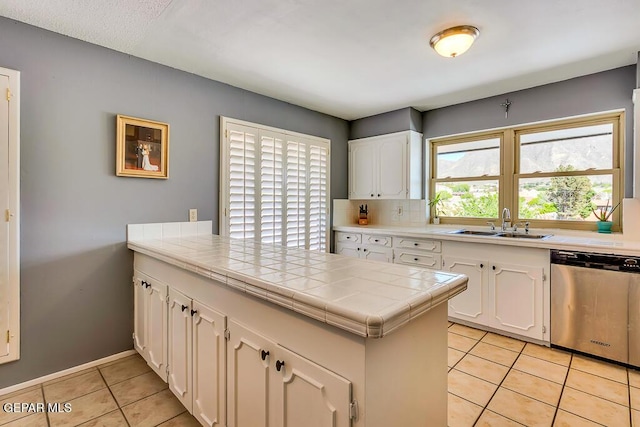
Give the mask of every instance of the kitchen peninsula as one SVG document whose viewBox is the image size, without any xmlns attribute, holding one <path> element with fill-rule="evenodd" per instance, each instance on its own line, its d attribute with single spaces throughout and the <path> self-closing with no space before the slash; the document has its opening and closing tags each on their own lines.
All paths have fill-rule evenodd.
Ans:
<svg viewBox="0 0 640 427">
<path fill-rule="evenodd" d="M 254 426 L 298 425 L 360 427 L 447 425 L 447 300 L 466 289 L 467 276 L 407 266 L 394 265 L 211 235 L 211 222 L 128 225 L 128 247 L 134 251 L 135 323 L 134 346 L 183 403 L 203 425 Z"/>
</svg>

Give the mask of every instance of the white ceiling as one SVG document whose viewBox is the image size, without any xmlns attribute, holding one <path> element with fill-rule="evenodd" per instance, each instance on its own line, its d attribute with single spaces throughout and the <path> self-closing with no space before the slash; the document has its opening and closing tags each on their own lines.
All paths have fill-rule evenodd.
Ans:
<svg viewBox="0 0 640 427">
<path fill-rule="evenodd" d="M 346 119 L 354 119 L 410 106 L 422 111 L 636 63 L 640 44 L 640 0 L 455 0 L 244 0 L 1 0 L 0 15 L 315 110 Z M 439 57 L 428 45 L 430 37 L 441 29 L 468 23 L 480 28 L 480 37 L 467 53 L 455 59 Z"/>
</svg>

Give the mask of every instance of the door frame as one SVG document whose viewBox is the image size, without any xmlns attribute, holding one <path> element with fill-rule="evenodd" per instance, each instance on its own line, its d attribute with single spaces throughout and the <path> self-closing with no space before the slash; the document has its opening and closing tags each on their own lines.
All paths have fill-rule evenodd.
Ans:
<svg viewBox="0 0 640 427">
<path fill-rule="evenodd" d="M 0 67 L 0 74 L 9 77 L 9 93 L 2 93 L 0 100 L 9 102 L 9 141 L 8 190 L 9 196 L 8 205 L 9 215 L 8 219 L 9 225 L 9 263 L 8 267 L 9 275 L 9 328 L 8 334 L 10 346 L 8 354 L 0 357 L 0 364 L 20 359 L 20 258 L 19 238 L 20 222 L 20 134 L 20 72 Z M 0 339 L 7 340 L 7 332 L 0 330 Z M 6 213 L 2 212 L 3 218 Z"/>
</svg>

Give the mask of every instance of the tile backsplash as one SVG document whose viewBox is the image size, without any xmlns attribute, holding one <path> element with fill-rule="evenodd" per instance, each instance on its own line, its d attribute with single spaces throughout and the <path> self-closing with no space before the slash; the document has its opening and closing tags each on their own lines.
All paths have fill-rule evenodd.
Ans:
<svg viewBox="0 0 640 427">
<path fill-rule="evenodd" d="M 426 200 L 360 200 L 334 199 L 333 204 L 333 225 L 350 225 L 358 223 L 359 205 L 368 205 L 368 219 L 370 225 L 378 225 L 382 224 L 400 226 L 421 226 L 427 224 L 427 218 L 428 208 Z"/>
</svg>

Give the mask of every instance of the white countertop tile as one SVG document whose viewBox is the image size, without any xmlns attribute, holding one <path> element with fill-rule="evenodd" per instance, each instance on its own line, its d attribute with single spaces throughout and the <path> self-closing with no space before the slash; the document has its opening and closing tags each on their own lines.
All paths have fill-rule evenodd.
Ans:
<svg viewBox="0 0 640 427">
<path fill-rule="evenodd" d="M 156 233 L 157 227 L 147 227 L 152 233 L 130 233 L 128 248 L 213 279 L 222 284 L 364 337 L 379 338 L 400 327 L 416 316 L 449 299 L 466 288 L 467 276 L 458 275 L 417 268 L 349 258 L 343 256 L 261 244 L 246 240 L 236 240 L 214 235 L 200 234 L 176 236 L 169 232 L 169 237 Z"/>
<path fill-rule="evenodd" d="M 428 238 L 440 240 L 450 240 L 455 241 L 504 245 L 538 248 L 566 250 L 636 256 L 640 256 L 640 241 L 626 238 L 620 233 L 607 234 L 594 232 L 550 229 L 532 229 L 530 234 L 551 234 L 551 237 L 544 239 L 528 239 L 456 234 L 450 234 L 451 231 L 463 229 L 488 231 L 489 227 L 473 227 L 458 225 L 427 225 L 419 227 L 411 227 L 384 225 L 373 225 L 361 226 L 353 224 L 334 226 L 332 230 L 353 233 L 360 233 L 409 237 L 414 238 Z"/>
</svg>

